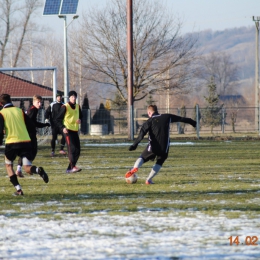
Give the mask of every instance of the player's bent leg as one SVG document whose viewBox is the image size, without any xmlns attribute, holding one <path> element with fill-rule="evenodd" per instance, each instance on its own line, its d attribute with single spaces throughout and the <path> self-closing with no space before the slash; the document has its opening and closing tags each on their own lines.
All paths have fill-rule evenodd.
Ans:
<svg viewBox="0 0 260 260">
<path fill-rule="evenodd" d="M 126 178 L 128 178 L 132 176 L 133 174 L 137 172 L 139 168 L 143 165 L 144 161 L 145 160 L 141 157 L 137 159 L 132 169 L 129 170 L 125 175 Z"/>
<path fill-rule="evenodd" d="M 25 157 L 23 157 L 22 159 L 23 165 L 23 169 L 24 167 L 25 172 L 31 175 L 33 175 L 33 172 L 31 172 L 32 162 Z"/>
<path fill-rule="evenodd" d="M 49 182 L 49 178 L 47 174 L 44 170 L 43 167 L 37 167 L 33 165 L 32 166 L 30 165 L 24 165 L 24 167 L 26 171 L 27 172 L 32 175 L 33 174 L 39 174 L 41 176 L 45 183 L 48 183 Z"/>
<path fill-rule="evenodd" d="M 162 166 L 157 164 L 155 164 L 152 169 L 147 179 L 146 180 L 146 184 L 154 184 L 152 180 L 158 173 L 160 170 Z"/>
<path fill-rule="evenodd" d="M 135 163 L 133 168 L 139 168 L 143 165 L 144 161 L 145 160 L 141 157 L 137 159 Z"/>
<path fill-rule="evenodd" d="M 13 175 L 15 175 L 13 168 L 13 161 L 10 161 L 6 156 L 5 158 L 5 165 L 8 176 L 11 177 Z"/>
<path fill-rule="evenodd" d="M 17 169 L 15 173 L 18 177 L 23 178 L 24 176 L 22 172 L 22 159 L 23 158 L 19 157 L 18 162 Z"/>
<path fill-rule="evenodd" d="M 38 167 L 38 174 L 41 176 L 45 183 L 48 183 L 49 182 L 49 178 L 47 174 L 44 170 L 43 167 Z"/>
<path fill-rule="evenodd" d="M 17 191 L 12 194 L 15 196 L 20 196 L 24 195 L 21 187 L 18 181 L 16 174 L 12 175 L 10 178 L 10 182 L 12 183 L 16 190 Z"/>
<path fill-rule="evenodd" d="M 23 192 L 21 187 L 18 181 L 17 176 L 14 172 L 13 167 L 13 165 L 11 161 L 10 161 L 6 158 L 5 162 L 6 162 L 5 164 L 8 176 L 10 177 L 10 182 L 12 183 L 16 190 L 15 194 L 14 192 L 13 195 L 16 196 L 23 195 Z"/>
<path fill-rule="evenodd" d="M 132 176 L 132 175 L 138 171 L 138 168 L 132 168 L 132 169 L 128 171 L 125 175 L 125 178 L 128 178 Z"/>
</svg>

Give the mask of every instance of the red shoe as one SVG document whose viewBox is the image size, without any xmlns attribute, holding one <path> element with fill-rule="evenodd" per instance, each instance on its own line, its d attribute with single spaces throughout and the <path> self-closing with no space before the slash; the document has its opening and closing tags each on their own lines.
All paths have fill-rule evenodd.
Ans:
<svg viewBox="0 0 260 260">
<path fill-rule="evenodd" d="M 125 174 L 125 178 L 129 178 L 130 177 L 139 170 L 137 169 L 139 168 L 134 168 L 130 170 Z"/>
<path fill-rule="evenodd" d="M 151 180 L 146 180 L 145 184 L 147 185 L 154 184 L 156 184 Z"/>
<path fill-rule="evenodd" d="M 23 176 L 25 175 L 23 175 L 21 170 L 19 171 L 20 170 L 16 170 L 16 175 L 21 178 L 25 177 Z"/>
</svg>

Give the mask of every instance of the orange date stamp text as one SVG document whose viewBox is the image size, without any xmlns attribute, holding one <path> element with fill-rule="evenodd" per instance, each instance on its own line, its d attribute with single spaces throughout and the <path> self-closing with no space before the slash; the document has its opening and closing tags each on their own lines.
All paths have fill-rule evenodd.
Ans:
<svg viewBox="0 0 260 260">
<path fill-rule="evenodd" d="M 246 236 L 243 242 L 239 237 L 240 236 L 231 236 L 227 239 L 229 239 L 230 245 L 230 246 L 235 245 L 241 245 L 256 246 L 258 245 L 257 240 L 258 242 L 258 236 Z"/>
</svg>

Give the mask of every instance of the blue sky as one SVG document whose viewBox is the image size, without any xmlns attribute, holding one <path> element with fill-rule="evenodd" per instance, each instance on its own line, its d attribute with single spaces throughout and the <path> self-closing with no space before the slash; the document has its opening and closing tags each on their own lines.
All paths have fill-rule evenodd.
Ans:
<svg viewBox="0 0 260 260">
<path fill-rule="evenodd" d="M 217 30 L 222 30 L 230 28 L 255 25 L 252 20 L 252 16 L 260 16 L 260 0 L 161 0 L 166 6 L 169 12 L 182 18 L 184 23 L 182 32 L 184 33 L 204 30 L 208 29 Z M 79 0 L 78 11 L 79 15 L 90 6 L 103 6 L 111 0 Z M 43 16 L 45 17 L 41 17 L 41 22 L 47 25 L 52 25 L 54 30 L 63 32 L 63 22 L 57 17 Z M 44 6 L 45 0 L 43 0 L 43 8 Z M 126 2 L 128 0 L 121 0 Z"/>
</svg>

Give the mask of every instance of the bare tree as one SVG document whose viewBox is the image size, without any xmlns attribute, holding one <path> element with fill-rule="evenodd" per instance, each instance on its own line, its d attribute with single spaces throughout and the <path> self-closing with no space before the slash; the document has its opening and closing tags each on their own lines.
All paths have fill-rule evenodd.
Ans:
<svg viewBox="0 0 260 260">
<path fill-rule="evenodd" d="M 33 25 L 32 20 L 33 15 L 42 4 L 40 0 L 26 0 L 22 1 L 16 0 L 0 0 L 0 67 L 4 66 L 8 59 L 8 55 L 12 54 L 11 55 L 10 60 L 10 64 L 12 67 L 16 67 L 18 63 L 21 53 L 24 48 L 25 43 L 27 39 L 26 38 L 28 31 L 33 29 Z"/>
<path fill-rule="evenodd" d="M 239 69 L 237 65 L 233 63 L 230 55 L 224 52 L 213 52 L 208 55 L 201 58 L 201 69 L 199 74 L 199 78 L 205 80 L 207 84 L 210 84 L 210 81 L 212 77 L 217 87 L 217 92 L 221 95 L 225 95 L 228 88 L 231 88 L 235 83 L 238 79 L 238 71 Z"/>
<path fill-rule="evenodd" d="M 166 89 L 173 90 L 177 89 L 182 90 L 187 86 L 187 82 L 192 75 L 190 69 L 191 64 L 194 59 L 196 38 L 195 40 L 190 36 L 185 37 L 181 36 L 181 30 L 182 26 L 181 22 L 167 14 L 160 1 L 155 1 L 144 0 L 140 1 L 134 1 L 133 12 L 133 39 L 134 73 L 133 92 L 134 100 L 140 100 L 152 93 Z M 112 86 L 123 101 L 127 103 L 127 38 L 126 2 L 119 0 L 111 0 L 104 9 L 96 10 L 92 10 L 83 17 L 79 32 L 74 34 L 78 49 L 84 57 L 83 64 L 84 69 L 89 72 L 87 79 L 107 87 Z"/>
</svg>

